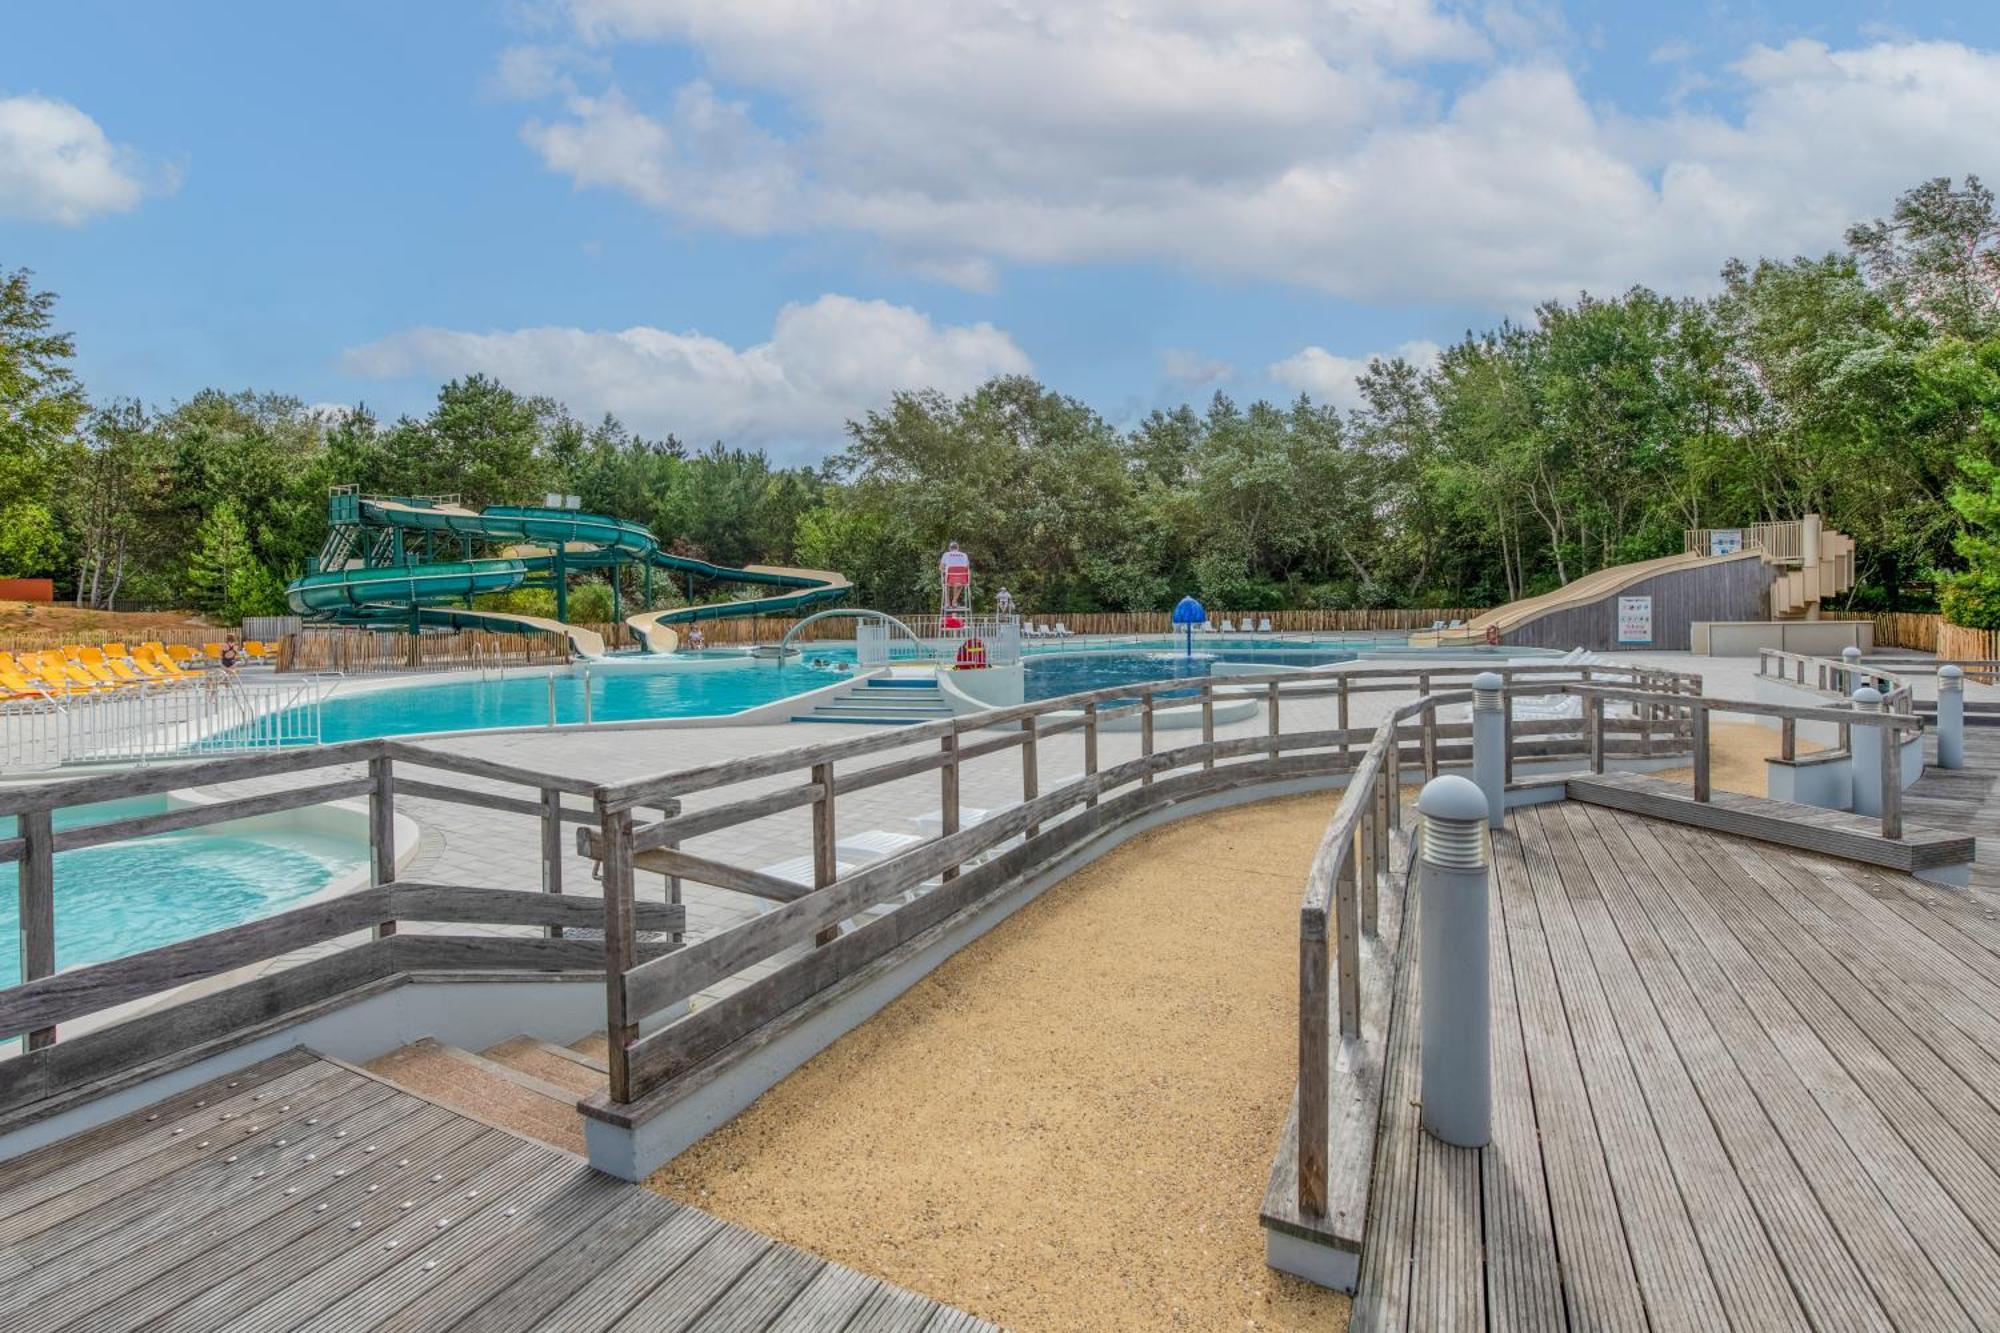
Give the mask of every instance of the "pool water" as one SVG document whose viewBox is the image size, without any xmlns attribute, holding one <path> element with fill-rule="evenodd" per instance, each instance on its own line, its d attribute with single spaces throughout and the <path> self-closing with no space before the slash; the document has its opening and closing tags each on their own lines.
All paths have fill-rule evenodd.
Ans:
<svg viewBox="0 0 2000 1333">
<path fill-rule="evenodd" d="M 289 828 L 254 834 L 194 830 L 60 853 L 54 858 L 57 969 L 105 961 L 263 917 L 300 904 L 334 880 L 365 865 L 367 852 L 359 840 Z M 17 893 L 0 892 L 0 986 L 20 981 L 19 908 Z M 149 798 L 56 812 L 55 827 L 69 828 L 167 809 L 166 798 Z"/>
<path fill-rule="evenodd" d="M 1024 701 L 1050 699 L 1077 692 L 1164 680 L 1198 679 L 1207 677 L 1215 660 L 1255 665 L 1320 666 L 1355 660 L 1356 653 L 1331 648 L 1293 645 L 1282 651 L 1240 648 L 1191 654 L 1162 651 L 1031 655 L 1025 660 Z"/>
<path fill-rule="evenodd" d="M 600 722 L 731 714 L 847 679 L 846 672 L 809 666 L 797 657 L 781 664 L 731 655 L 685 665 L 610 661 L 593 665 L 588 674 L 591 719 Z M 322 738 L 328 742 L 413 733 L 546 725 L 551 719 L 549 672 L 508 674 L 503 678 L 405 686 L 345 694 L 338 691 L 322 703 Z M 579 669 L 554 672 L 554 720 L 560 724 L 584 722 L 585 673 Z"/>
</svg>

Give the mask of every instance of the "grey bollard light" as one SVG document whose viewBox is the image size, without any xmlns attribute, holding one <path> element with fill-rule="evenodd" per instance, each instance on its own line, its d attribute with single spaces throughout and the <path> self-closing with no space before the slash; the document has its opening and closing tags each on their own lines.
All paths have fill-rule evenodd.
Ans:
<svg viewBox="0 0 2000 1333">
<path fill-rule="evenodd" d="M 1489 953 L 1489 876 L 1482 825 L 1490 814 L 1486 794 L 1465 778 L 1447 774 L 1425 784 L 1416 804 L 1422 819 L 1419 886 L 1421 1022 L 1421 1121 L 1425 1129 L 1448 1145 L 1480 1148 L 1490 1141 L 1491 1095 Z"/>
<path fill-rule="evenodd" d="M 1964 685 L 1962 668 L 1947 664 L 1937 672 L 1937 751 L 1940 768 L 1958 769 L 1963 767 Z"/>
<path fill-rule="evenodd" d="M 1471 709 L 1473 762 L 1473 780 L 1487 800 L 1489 827 L 1496 830 L 1504 827 L 1505 805 L 1505 715 L 1502 695 L 1503 681 L 1497 673 L 1486 672 L 1475 676 L 1471 683 L 1473 698 Z"/>
<path fill-rule="evenodd" d="M 1849 741 L 1853 812 L 1860 815 L 1879 816 L 1881 812 L 1881 759 L 1882 729 L 1856 724 L 1849 727 Z M 1872 687 L 1864 686 L 1852 692 L 1856 712 L 1873 713 L 1881 710 L 1883 696 Z"/>
</svg>

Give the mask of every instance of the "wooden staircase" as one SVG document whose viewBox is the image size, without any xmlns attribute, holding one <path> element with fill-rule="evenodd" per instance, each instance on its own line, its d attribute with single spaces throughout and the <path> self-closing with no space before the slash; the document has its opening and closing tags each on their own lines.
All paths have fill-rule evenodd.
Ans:
<svg viewBox="0 0 2000 1333">
<path fill-rule="evenodd" d="M 1849 535 L 1824 529 L 1819 535 L 1819 559 L 1809 568 L 1801 558 L 1798 567 L 1785 569 L 1776 576 L 1770 589 L 1770 612 L 1773 619 L 1791 619 L 1805 617 L 1817 606 L 1851 589 L 1855 580 L 1855 543 Z"/>
<path fill-rule="evenodd" d="M 574 1153 L 584 1153 L 583 1130 L 576 1103 L 606 1086 L 605 1039 L 599 1031 L 566 1047 L 522 1034 L 476 1053 L 426 1037 L 377 1058 L 366 1066 L 369 1071 L 441 1105 Z"/>
</svg>

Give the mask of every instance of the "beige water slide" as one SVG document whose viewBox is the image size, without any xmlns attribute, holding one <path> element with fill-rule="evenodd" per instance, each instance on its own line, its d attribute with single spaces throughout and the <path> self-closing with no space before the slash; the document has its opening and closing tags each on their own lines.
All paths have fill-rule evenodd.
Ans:
<svg viewBox="0 0 2000 1333">
<path fill-rule="evenodd" d="M 625 623 L 644 648 L 651 653 L 672 653 L 678 649 L 680 638 L 676 625 L 697 621 L 751 615 L 791 609 L 801 599 L 795 590 L 786 594 L 644 612 L 626 618 Z M 827 599 L 851 591 L 852 585 L 846 576 L 833 571 L 762 565 L 743 566 L 740 572 L 794 589 L 809 587 L 816 599 Z"/>
<path fill-rule="evenodd" d="M 1486 612 L 1459 626 L 1410 634 L 1409 643 L 1415 647 L 1464 646 L 1507 641 L 1509 633 L 1552 613 L 1602 600 L 1638 583 L 1670 572 L 1749 559 L 1761 560 L 1778 568 L 1770 592 L 1770 614 L 1773 619 L 1816 618 L 1821 602 L 1848 590 L 1854 583 L 1854 542 L 1848 535 L 1822 528 L 1818 514 L 1797 521 L 1755 524 L 1743 529 L 1688 529 L 1683 553 L 1604 568 L 1571 581 L 1548 593 L 1512 602 Z"/>
</svg>

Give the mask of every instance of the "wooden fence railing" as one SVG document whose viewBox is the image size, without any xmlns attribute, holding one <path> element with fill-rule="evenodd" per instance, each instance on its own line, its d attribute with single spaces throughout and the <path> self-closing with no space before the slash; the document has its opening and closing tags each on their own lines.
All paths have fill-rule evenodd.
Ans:
<svg viewBox="0 0 2000 1333">
<path fill-rule="evenodd" d="M 18 863 L 21 980 L 0 991 L 0 1039 L 22 1037 L 22 1053 L 0 1060 L 0 1120 L 186 1063 L 208 1045 L 399 972 L 600 969 L 604 952 L 595 938 L 565 938 L 565 930 L 601 925 L 602 907 L 587 897 L 563 897 L 564 824 L 593 821 L 594 811 L 563 800 L 595 794 L 592 783 L 386 740 L 372 740 L 6 788 L 0 792 L 0 813 L 17 820 L 17 836 L 0 839 L 0 863 Z M 111 960 L 56 970 L 60 928 L 55 899 L 56 856 L 60 853 L 340 801 L 368 801 L 370 884 L 354 892 Z M 398 882 L 393 836 L 395 801 L 415 797 L 516 814 L 541 826 L 540 886 L 518 889 Z M 316 772 L 326 779 L 309 785 L 67 828 L 55 827 L 57 810 L 213 783 Z M 685 907 L 672 901 L 629 905 L 636 927 L 670 937 L 633 947 L 646 957 L 672 948 L 685 930 Z M 309 959 L 161 1007 L 156 1003 L 184 986 L 333 942 Z M 519 927 L 515 934 L 410 933 L 398 927 L 413 922 Z M 84 1031 L 57 1041 L 59 1025 L 80 1021 Z M 414 776 L 428 769 L 451 775 L 447 781 Z"/>
</svg>

